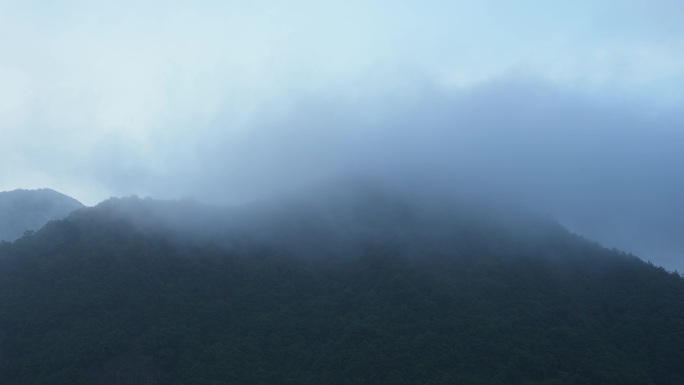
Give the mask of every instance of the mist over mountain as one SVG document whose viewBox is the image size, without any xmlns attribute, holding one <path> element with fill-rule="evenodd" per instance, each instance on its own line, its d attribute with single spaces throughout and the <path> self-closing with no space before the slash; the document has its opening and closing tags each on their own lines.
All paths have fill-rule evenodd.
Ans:
<svg viewBox="0 0 684 385">
<path fill-rule="evenodd" d="M 648 384 L 683 385 L 684 329 L 682 275 L 684 264 L 684 2 L 671 0 L 589 1 L 309 1 L 122 0 L 106 1 L 0 1 L 0 190 L 48 186 L 82 201 L 88 208 L 50 191 L 0 194 L 0 384 L 186 385 L 255 384 Z"/>
<path fill-rule="evenodd" d="M 375 245 L 391 245 L 409 256 L 423 252 L 435 253 L 441 248 L 446 253 L 454 254 L 451 248 L 463 241 L 463 234 L 470 228 L 487 228 L 512 240 L 518 238 L 541 240 L 546 237 L 573 236 L 558 223 L 500 198 L 487 195 L 482 191 L 463 188 L 457 192 L 430 183 L 417 186 L 396 180 L 380 182 L 360 178 L 321 185 L 314 189 L 234 206 L 212 205 L 189 200 L 168 201 L 137 197 L 111 198 L 89 209 L 76 212 L 68 219 L 101 220 L 125 223 L 146 235 L 165 237 L 179 244 L 197 244 L 210 243 L 234 251 L 252 247 L 265 247 L 287 253 L 299 258 L 324 258 L 347 257 L 361 253 L 365 248 Z"/>
<path fill-rule="evenodd" d="M 164 201 L 132 197 L 111 199 L 74 213 L 14 242 L 0 242 L 0 380 L 3 384 L 126 384 L 167 383 L 400 384 L 428 383 L 441 384 L 680 384 L 684 378 L 679 358 L 684 354 L 684 307 L 684 281 L 681 276 L 617 250 L 610 250 L 569 232 L 553 220 L 474 192 L 438 194 L 439 189 L 365 183 L 327 185 L 317 190 L 235 207 L 215 206 L 189 201 Z"/>
<path fill-rule="evenodd" d="M 17 190 L 0 192 L 0 241 L 12 241 L 20 237 L 27 231 L 36 231 L 49 221 L 63 218 L 76 209 L 84 207 L 82 203 L 75 199 L 50 189 L 26 190 Z"/>
</svg>

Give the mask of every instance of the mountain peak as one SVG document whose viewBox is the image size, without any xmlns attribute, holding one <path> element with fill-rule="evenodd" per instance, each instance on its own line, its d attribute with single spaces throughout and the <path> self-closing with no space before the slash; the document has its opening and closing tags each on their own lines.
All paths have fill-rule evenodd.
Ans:
<svg viewBox="0 0 684 385">
<path fill-rule="evenodd" d="M 20 237 L 24 232 L 37 230 L 51 220 L 60 219 L 77 209 L 84 207 L 82 203 L 73 198 L 49 188 L 42 188 L 33 190 L 22 189 L 0 192 L 0 240 L 12 241 Z"/>
</svg>

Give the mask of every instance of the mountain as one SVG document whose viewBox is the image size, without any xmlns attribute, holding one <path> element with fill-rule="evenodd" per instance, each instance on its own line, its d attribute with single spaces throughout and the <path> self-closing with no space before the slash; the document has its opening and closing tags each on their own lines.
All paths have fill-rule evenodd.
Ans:
<svg viewBox="0 0 684 385">
<path fill-rule="evenodd" d="M 569 232 L 547 218 L 541 218 L 516 208 L 426 195 L 397 194 L 382 189 L 364 188 L 331 191 L 236 208 L 214 207 L 187 201 L 173 202 L 134 198 L 113 199 L 76 212 L 12 243 L 0 242 L 0 383 L 5 384 L 389 384 L 682 384 L 684 380 L 684 281 L 682 277 L 617 250 L 610 250 Z"/>
<path fill-rule="evenodd" d="M 25 190 L 18 189 L 6 192 L 0 192 L 0 240 L 12 241 L 20 237 L 27 231 L 35 231 L 42 227 L 50 220 L 61 219 L 65 217 L 74 210 L 84 207 L 81 203 L 74 199 L 51 189 Z"/>
</svg>

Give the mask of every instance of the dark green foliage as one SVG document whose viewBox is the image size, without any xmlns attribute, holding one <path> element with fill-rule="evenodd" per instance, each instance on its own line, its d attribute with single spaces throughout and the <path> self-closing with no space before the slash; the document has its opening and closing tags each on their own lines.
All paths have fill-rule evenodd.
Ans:
<svg viewBox="0 0 684 385">
<path fill-rule="evenodd" d="M 400 248 L 377 241 L 360 254 L 341 259 L 298 259 L 287 255 L 287 251 L 255 247 L 233 251 L 212 246 L 179 244 L 160 234 L 143 233 L 122 218 L 86 210 L 11 243 L 0 243 L 0 384 L 15 384 L 255 384 L 684 384 L 684 283 L 681 277 L 619 252 L 608 250 L 562 231 L 551 230 L 542 237 L 512 235 L 496 227 L 468 225 L 460 229 L 450 254 L 441 247 L 408 255 Z"/>
</svg>

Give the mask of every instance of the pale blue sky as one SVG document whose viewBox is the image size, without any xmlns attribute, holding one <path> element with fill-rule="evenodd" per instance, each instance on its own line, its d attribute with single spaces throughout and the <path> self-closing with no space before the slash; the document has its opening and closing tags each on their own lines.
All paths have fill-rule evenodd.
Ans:
<svg viewBox="0 0 684 385">
<path fill-rule="evenodd" d="M 225 135 L 248 131 L 253 118 L 290 110 L 300 97 L 315 95 L 375 100 L 383 95 L 411 94 L 425 86 L 462 90 L 503 78 L 535 79 L 607 100 L 627 100 L 658 107 L 679 106 L 684 92 L 684 3 L 677 1 L 484 1 L 480 2 L 432 1 L 253 1 L 170 1 L 5 1 L 0 4 L 0 121 L 3 138 L 0 149 L 9 160 L 1 164 L 0 189 L 52 185 L 91 203 L 123 190 L 95 178 L 102 170 L 87 161 L 102 150 L 126 153 L 132 167 L 161 172 L 177 151 L 195 152 L 195 144 L 214 134 L 218 120 Z M 147 193 L 143 184 L 134 192 Z"/>
</svg>

